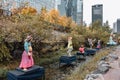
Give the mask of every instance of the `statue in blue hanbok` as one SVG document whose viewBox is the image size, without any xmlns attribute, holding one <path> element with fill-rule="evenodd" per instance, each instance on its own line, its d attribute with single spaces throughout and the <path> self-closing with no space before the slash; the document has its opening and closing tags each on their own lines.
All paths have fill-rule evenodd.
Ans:
<svg viewBox="0 0 120 80">
<path fill-rule="evenodd" d="M 111 45 L 116 45 L 117 44 L 113 39 L 113 34 L 111 34 L 109 38 L 109 42 L 106 44 Z"/>
</svg>

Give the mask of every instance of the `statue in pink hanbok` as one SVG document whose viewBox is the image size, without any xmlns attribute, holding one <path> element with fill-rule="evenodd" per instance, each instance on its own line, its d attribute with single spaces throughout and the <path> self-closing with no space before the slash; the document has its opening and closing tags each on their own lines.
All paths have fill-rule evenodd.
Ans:
<svg viewBox="0 0 120 80">
<path fill-rule="evenodd" d="M 32 55 L 32 48 L 31 44 L 32 38 L 31 36 L 27 36 L 24 43 L 24 50 L 22 56 L 21 62 L 19 66 L 19 67 L 25 71 L 29 68 L 33 66 L 34 65 L 34 61 Z"/>
</svg>

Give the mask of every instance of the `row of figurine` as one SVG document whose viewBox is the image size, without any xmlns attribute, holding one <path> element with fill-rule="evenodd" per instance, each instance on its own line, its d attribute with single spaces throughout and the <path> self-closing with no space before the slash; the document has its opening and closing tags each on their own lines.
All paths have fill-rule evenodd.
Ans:
<svg viewBox="0 0 120 80">
<path fill-rule="evenodd" d="M 88 42 L 91 49 L 92 49 L 95 41 L 97 41 L 97 46 L 95 47 L 99 49 L 100 47 L 101 49 L 101 40 L 99 40 L 88 38 Z M 71 53 L 73 49 L 72 41 L 72 37 L 68 37 L 68 41 L 67 50 L 68 56 L 71 56 Z M 84 53 L 85 52 L 85 48 L 84 45 L 81 45 L 79 49 L 80 53 Z"/>
<path fill-rule="evenodd" d="M 30 35 L 26 37 L 24 44 L 24 49 L 21 60 L 19 67 L 20 68 L 24 70 L 25 71 L 29 68 L 33 66 L 34 65 L 34 61 L 32 55 L 32 48 L 31 43 L 32 39 L 33 39 L 31 35 Z M 71 57 L 71 53 L 73 49 L 72 38 L 73 37 L 68 37 L 67 53 L 69 57 L 70 55 Z M 93 42 L 97 41 L 97 45 L 96 48 L 101 48 L 101 40 L 98 40 L 94 39 L 94 40 L 90 38 L 88 38 L 88 42 L 91 49 L 93 46 Z M 79 49 L 80 52 L 82 53 L 86 52 L 85 51 L 84 45 L 81 45 Z M 110 35 L 110 40 L 108 41 L 112 41 L 112 39 Z"/>
<path fill-rule="evenodd" d="M 99 38 L 99 40 L 90 38 L 88 38 L 87 41 L 88 42 L 91 49 L 92 49 L 95 44 L 95 41 L 97 43 L 96 48 L 100 49 L 103 43 L 102 42 Z M 71 53 L 73 49 L 72 41 L 72 37 L 68 37 L 68 43 L 67 50 L 68 48 L 67 52 L 70 57 L 71 55 Z M 109 38 L 109 42 L 108 40 L 107 45 L 117 45 L 117 42 L 114 41 L 113 38 L 114 37 L 116 36 L 112 33 L 111 33 Z M 80 53 L 81 52 L 84 52 L 84 45 L 80 45 L 82 46 L 79 48 Z M 83 51 L 81 51 L 81 50 L 82 50 Z"/>
</svg>

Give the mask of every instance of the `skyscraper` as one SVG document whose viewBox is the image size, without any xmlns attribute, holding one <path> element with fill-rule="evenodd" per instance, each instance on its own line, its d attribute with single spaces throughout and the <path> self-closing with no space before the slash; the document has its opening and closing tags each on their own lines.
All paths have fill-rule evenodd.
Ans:
<svg viewBox="0 0 120 80">
<path fill-rule="evenodd" d="M 117 33 L 117 23 L 115 21 L 113 24 L 113 33 Z"/>
<path fill-rule="evenodd" d="M 77 9 L 76 14 L 77 12 L 76 19 L 76 23 L 80 25 L 81 24 L 83 24 L 83 0 L 77 0 Z"/>
<path fill-rule="evenodd" d="M 67 15 L 65 16 L 70 17 L 79 25 L 83 23 L 83 0 L 61 0 L 61 4 L 57 5 L 59 6 L 58 9 L 61 15 Z"/>
<path fill-rule="evenodd" d="M 66 7 L 65 9 L 67 1 L 68 0 L 59 0 L 59 4 L 56 6 L 58 6 L 57 10 L 58 10 L 61 16 L 66 16 Z"/>
<path fill-rule="evenodd" d="M 117 19 L 117 21 L 113 23 L 113 32 L 120 34 L 120 19 Z"/>
<path fill-rule="evenodd" d="M 102 26 L 103 20 L 103 5 L 101 4 L 96 4 L 98 5 L 93 5 L 92 8 L 92 23 L 99 20 Z"/>
<path fill-rule="evenodd" d="M 120 35 L 120 19 L 117 19 L 117 33 L 119 33 Z"/>
<path fill-rule="evenodd" d="M 2 0 L 2 3 L 5 4 L 9 4 L 9 6 L 7 6 L 3 9 L 9 8 L 10 9 L 14 7 L 15 8 L 17 8 L 21 6 L 22 4 L 27 2 L 29 6 L 31 6 L 37 9 L 38 13 L 40 11 L 42 7 L 46 7 L 46 8 L 48 11 L 52 9 L 55 9 L 56 1 L 57 0 Z"/>
</svg>

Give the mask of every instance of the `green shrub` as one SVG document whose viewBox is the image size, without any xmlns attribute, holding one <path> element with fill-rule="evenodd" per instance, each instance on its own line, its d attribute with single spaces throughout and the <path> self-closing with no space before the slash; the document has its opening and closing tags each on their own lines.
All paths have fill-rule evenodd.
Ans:
<svg viewBox="0 0 120 80">
<path fill-rule="evenodd" d="M 4 61 L 7 60 L 7 61 L 11 59 L 9 58 L 12 58 L 10 54 L 9 50 L 4 43 L 0 43 L 0 61 Z"/>
<path fill-rule="evenodd" d="M 8 69 L 4 68 L 0 68 L 0 78 L 5 79 L 8 71 Z"/>
</svg>

